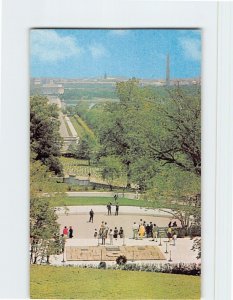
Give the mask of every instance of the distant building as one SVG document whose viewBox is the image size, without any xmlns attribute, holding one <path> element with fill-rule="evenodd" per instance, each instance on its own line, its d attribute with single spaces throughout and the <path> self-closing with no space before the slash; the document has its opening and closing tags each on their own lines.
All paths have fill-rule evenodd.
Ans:
<svg viewBox="0 0 233 300">
<path fill-rule="evenodd" d="M 42 94 L 45 95 L 62 94 L 64 94 L 64 86 L 62 84 L 58 84 L 51 83 L 47 84 L 43 84 L 42 87 Z"/>
</svg>

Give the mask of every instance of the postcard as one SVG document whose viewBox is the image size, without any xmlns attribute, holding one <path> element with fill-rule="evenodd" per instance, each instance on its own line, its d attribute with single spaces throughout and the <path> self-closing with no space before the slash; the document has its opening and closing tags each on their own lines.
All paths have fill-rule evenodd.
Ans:
<svg viewBox="0 0 233 300">
<path fill-rule="evenodd" d="M 200 278 L 201 272 L 201 81 L 201 29 L 96 29 L 50 29 L 32 28 L 30 32 L 30 297 L 52 299 L 199 299 L 201 290 Z"/>
</svg>

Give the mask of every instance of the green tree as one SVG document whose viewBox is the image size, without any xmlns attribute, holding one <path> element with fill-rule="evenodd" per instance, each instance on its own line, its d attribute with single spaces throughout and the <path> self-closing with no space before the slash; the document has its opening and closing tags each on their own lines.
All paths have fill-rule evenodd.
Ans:
<svg viewBox="0 0 233 300">
<path fill-rule="evenodd" d="M 170 214 L 175 218 L 179 219 L 183 228 L 188 227 L 193 223 L 200 227 L 201 215 L 200 188 L 200 177 L 193 173 L 186 171 L 181 170 L 180 168 L 173 165 L 167 165 L 165 166 L 161 165 L 160 170 L 157 171 L 157 175 L 153 179 L 153 187 L 147 194 L 148 199 L 155 202 L 155 206 L 165 207 L 169 207 L 169 209 L 162 209 Z"/>
<path fill-rule="evenodd" d="M 75 157 L 79 158 L 80 159 L 87 159 L 90 166 L 91 160 L 93 158 L 95 146 L 95 141 L 88 135 L 84 135 L 80 140 L 79 144 L 77 144 L 75 153 Z"/>
<path fill-rule="evenodd" d="M 110 189 L 112 190 L 112 186 L 115 180 L 121 176 L 122 172 L 122 164 L 119 158 L 117 157 L 111 156 L 107 156 L 109 157 L 105 157 L 101 158 L 100 163 L 102 166 L 101 175 L 104 180 L 110 185 Z"/>
<path fill-rule="evenodd" d="M 132 178 L 133 183 L 138 185 L 140 190 L 140 191 L 145 192 L 152 188 L 153 186 L 154 177 L 155 177 L 160 167 L 157 162 L 153 159 L 149 158 L 145 156 L 146 157 L 139 158 L 136 160 L 131 164 Z"/>
<path fill-rule="evenodd" d="M 102 156 L 118 156 L 125 167 L 127 178 L 127 187 L 130 187 L 132 179 L 131 177 L 132 173 L 131 165 L 140 157 L 142 157 L 145 150 L 144 146 L 143 123 L 145 122 L 146 112 L 143 108 L 144 103 L 142 98 L 145 96 L 144 91 L 140 89 L 136 80 L 132 79 L 127 82 L 118 83 L 116 87 L 118 96 L 121 102 L 117 103 L 112 103 L 105 106 L 104 116 L 99 129 L 99 136 L 101 148 L 99 155 Z"/>
<path fill-rule="evenodd" d="M 59 133 L 60 122 L 58 118 L 58 107 L 54 104 L 49 104 L 47 97 L 37 96 L 30 97 L 30 146 L 32 152 L 36 153 L 35 159 L 40 161 L 47 166 L 48 166 L 50 171 L 53 171 L 57 174 L 62 174 L 62 166 L 58 159 L 62 145 L 62 139 Z"/>
<path fill-rule="evenodd" d="M 57 218 L 56 209 L 53 205 L 53 199 L 56 197 L 60 197 L 63 195 L 64 189 L 61 185 L 52 181 L 52 173 L 48 171 L 48 167 L 44 165 L 39 161 L 32 158 L 36 156 L 36 154 L 32 152 L 30 166 L 30 243 L 31 249 L 30 262 L 35 264 L 39 262 L 43 262 L 46 258 L 47 264 L 49 261 L 49 256 L 53 254 L 59 254 L 62 249 L 61 239 L 59 236 L 59 225 L 57 222 Z"/>
<path fill-rule="evenodd" d="M 162 101 L 158 101 L 154 107 L 150 116 L 152 117 L 151 122 L 154 122 L 155 126 L 145 127 L 145 135 L 147 140 L 147 144 L 150 150 L 151 155 L 154 159 L 163 161 L 166 164 L 173 164 L 186 171 L 193 172 L 198 175 L 201 175 L 201 105 L 200 90 L 197 86 L 194 90 L 186 90 L 183 88 L 177 88 L 169 89 L 169 96 Z"/>
</svg>

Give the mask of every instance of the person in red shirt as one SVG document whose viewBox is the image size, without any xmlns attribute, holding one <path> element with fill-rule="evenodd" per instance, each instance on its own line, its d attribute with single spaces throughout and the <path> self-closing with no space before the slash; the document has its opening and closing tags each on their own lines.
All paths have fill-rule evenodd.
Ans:
<svg viewBox="0 0 233 300">
<path fill-rule="evenodd" d="M 68 228 L 65 226 L 63 230 L 63 234 L 65 238 L 66 237 L 68 236 Z"/>
</svg>

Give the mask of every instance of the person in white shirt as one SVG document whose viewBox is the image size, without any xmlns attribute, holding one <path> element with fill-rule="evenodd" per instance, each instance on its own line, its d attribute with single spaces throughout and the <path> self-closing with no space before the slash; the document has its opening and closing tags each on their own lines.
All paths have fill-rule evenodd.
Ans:
<svg viewBox="0 0 233 300">
<path fill-rule="evenodd" d="M 133 239 L 138 239 L 138 232 L 139 226 L 135 221 L 132 227 L 133 233 Z"/>
</svg>

